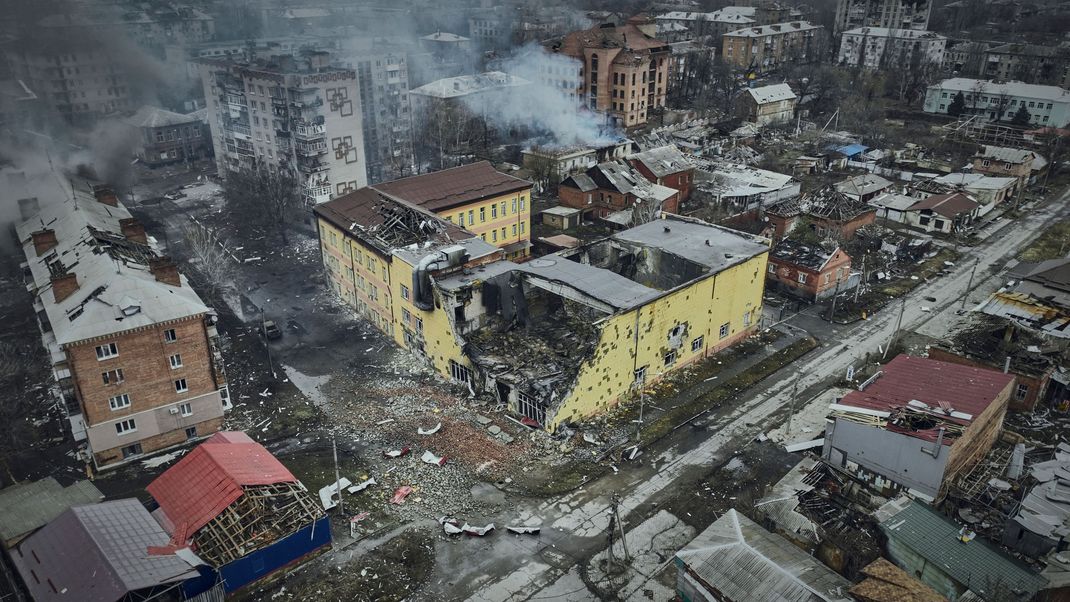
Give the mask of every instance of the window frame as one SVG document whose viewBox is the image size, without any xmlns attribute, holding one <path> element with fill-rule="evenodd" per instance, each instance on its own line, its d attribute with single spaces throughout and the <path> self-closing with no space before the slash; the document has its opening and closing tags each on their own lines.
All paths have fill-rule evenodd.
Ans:
<svg viewBox="0 0 1070 602">
<path fill-rule="evenodd" d="M 176 329 L 172 328 L 164 331 L 163 333 L 164 343 L 175 343 L 178 339 Z"/>
<path fill-rule="evenodd" d="M 184 378 L 174 379 L 173 383 L 176 393 L 184 393 L 189 391 L 189 388 L 187 379 L 183 377 Z M 181 387 L 179 386 L 181 382 Z"/>
<path fill-rule="evenodd" d="M 174 370 L 183 367 L 182 357 L 180 353 L 176 353 L 169 356 L 169 361 L 170 369 Z"/>
<path fill-rule="evenodd" d="M 131 407 L 132 401 L 128 393 L 122 393 L 111 397 L 108 400 L 110 411 L 119 411 Z"/>
<path fill-rule="evenodd" d="M 117 435 L 120 436 L 126 435 L 137 431 L 136 420 L 133 417 L 124 419 L 115 422 L 115 427 Z M 127 426 L 130 428 L 123 428 Z"/>
<path fill-rule="evenodd" d="M 119 355 L 118 347 L 116 342 L 109 342 L 95 347 L 96 355 L 98 361 L 103 361 L 113 359 Z"/>
</svg>

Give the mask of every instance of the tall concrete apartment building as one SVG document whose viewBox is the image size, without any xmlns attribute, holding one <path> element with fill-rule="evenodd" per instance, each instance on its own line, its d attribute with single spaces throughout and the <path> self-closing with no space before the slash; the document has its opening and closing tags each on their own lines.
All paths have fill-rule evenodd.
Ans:
<svg viewBox="0 0 1070 602">
<path fill-rule="evenodd" d="M 357 74 L 354 69 L 332 66 L 327 52 L 310 52 L 300 57 L 289 55 L 245 62 L 228 59 L 203 59 L 199 61 L 218 172 L 222 178 L 229 172 L 267 167 L 292 169 L 299 175 L 307 204 L 321 203 L 367 185 L 367 176 L 361 102 Z"/>
<path fill-rule="evenodd" d="M 823 27 L 804 21 L 789 22 L 742 29 L 727 33 L 722 37 L 722 57 L 725 62 L 738 68 L 750 70 L 761 73 L 775 70 L 786 63 L 805 63 L 820 60 L 820 51 L 825 45 L 826 35 Z"/>
<path fill-rule="evenodd" d="M 13 76 L 22 81 L 44 106 L 44 112 L 49 112 L 75 125 L 90 124 L 102 116 L 135 109 L 134 92 L 122 54 L 112 46 L 99 44 L 90 38 L 82 36 L 64 36 L 54 31 L 42 30 L 32 36 L 5 44 L 4 51 Z"/>
<path fill-rule="evenodd" d="M 910 29 L 927 30 L 932 7 L 932 0 L 838 0 L 833 33 L 836 37 L 846 31 L 861 27 L 879 27 L 893 29 Z"/>
<path fill-rule="evenodd" d="M 929 31 L 904 29 L 895 29 L 862 27 L 843 32 L 841 36 L 837 63 L 847 66 L 859 66 L 870 69 L 888 69 L 911 68 L 912 64 L 924 62 L 936 66 L 943 65 L 947 41 L 945 37 Z"/>
<path fill-rule="evenodd" d="M 363 123 L 364 149 L 368 183 L 376 183 L 404 177 L 414 173 L 412 109 L 409 97 L 409 73 L 407 55 L 403 49 L 391 46 L 379 39 L 363 47 L 340 52 L 341 60 L 357 72 Z"/>
<path fill-rule="evenodd" d="M 33 294 L 44 345 L 51 359 L 57 405 L 67 416 L 74 439 L 86 442 L 88 458 L 98 469 L 210 435 L 219 429 L 230 398 L 213 315 L 170 259 L 161 255 L 141 224 L 119 203 L 116 194 L 107 186 L 73 180 L 71 197 L 35 211 L 30 202 L 22 207 L 29 215 L 15 228 L 26 259 L 23 267 Z"/>
<path fill-rule="evenodd" d="M 617 125 L 625 127 L 639 126 L 645 124 L 651 111 L 665 106 L 671 66 L 671 46 L 653 37 L 657 26 L 651 21 L 636 24 L 632 22 L 621 25 L 604 24 L 587 30 L 573 32 L 544 46 L 550 51 L 571 57 L 581 64 L 579 91 L 587 108 L 604 113 Z"/>
</svg>

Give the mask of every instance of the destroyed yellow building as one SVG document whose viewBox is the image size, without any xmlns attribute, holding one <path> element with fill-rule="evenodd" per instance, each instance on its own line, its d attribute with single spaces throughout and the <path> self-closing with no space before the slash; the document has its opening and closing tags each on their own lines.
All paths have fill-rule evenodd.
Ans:
<svg viewBox="0 0 1070 602">
<path fill-rule="evenodd" d="M 325 267 L 332 287 L 343 300 L 406 348 L 426 358 L 438 372 L 492 396 L 511 411 L 548 429 L 595 415 L 659 377 L 722 350 L 755 332 L 760 321 L 768 247 L 767 240 L 699 221 L 670 215 L 580 247 L 517 264 L 504 259 L 505 251 L 415 205 L 367 187 L 316 207 Z"/>
</svg>

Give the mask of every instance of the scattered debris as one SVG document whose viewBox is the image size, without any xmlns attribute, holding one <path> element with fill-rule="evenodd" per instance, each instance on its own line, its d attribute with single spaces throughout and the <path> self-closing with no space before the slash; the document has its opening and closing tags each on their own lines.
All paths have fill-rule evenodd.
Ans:
<svg viewBox="0 0 1070 602">
<path fill-rule="evenodd" d="M 351 494 L 355 494 L 373 485 L 377 484 L 375 479 L 374 478 L 369 478 L 358 484 L 350 487 L 346 490 Z"/>
<path fill-rule="evenodd" d="M 520 526 L 506 526 L 507 531 L 517 534 L 531 534 L 536 535 L 540 533 L 542 527 Z"/>
<path fill-rule="evenodd" d="M 383 452 L 383 456 L 389 458 L 396 458 L 401 457 L 406 455 L 412 450 L 407 446 L 397 450 L 388 450 Z"/>
<path fill-rule="evenodd" d="M 407 486 L 402 486 L 396 489 L 394 495 L 391 500 L 392 504 L 398 505 L 402 504 L 407 497 L 414 491 L 412 487 L 405 485 Z"/>
<path fill-rule="evenodd" d="M 335 497 L 340 497 L 340 490 L 353 484 L 349 479 L 342 477 L 338 482 L 329 484 L 319 490 L 319 496 L 322 504 L 325 510 L 330 510 L 337 506 L 338 501 Z"/>
<path fill-rule="evenodd" d="M 461 529 L 466 534 L 470 536 L 476 536 L 483 537 L 495 529 L 495 525 L 491 523 L 483 527 L 474 527 L 466 523 Z"/>
<path fill-rule="evenodd" d="M 425 429 L 419 426 L 417 431 L 419 435 L 432 435 L 440 431 L 442 424 L 440 421 L 436 426 L 431 429 Z"/>
<path fill-rule="evenodd" d="M 443 457 L 436 456 L 434 453 L 429 450 L 425 450 L 425 451 L 421 457 L 421 461 L 427 464 L 436 465 L 440 467 L 446 465 L 447 458 L 443 456 Z"/>
</svg>

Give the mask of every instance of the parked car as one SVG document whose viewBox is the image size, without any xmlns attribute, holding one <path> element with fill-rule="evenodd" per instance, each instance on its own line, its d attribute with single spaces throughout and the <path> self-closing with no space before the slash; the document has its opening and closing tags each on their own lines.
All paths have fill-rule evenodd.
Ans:
<svg viewBox="0 0 1070 602">
<path fill-rule="evenodd" d="M 263 322 L 263 335 L 269 340 L 276 340 L 282 337 L 282 332 L 278 325 L 272 320 L 267 320 Z"/>
</svg>

